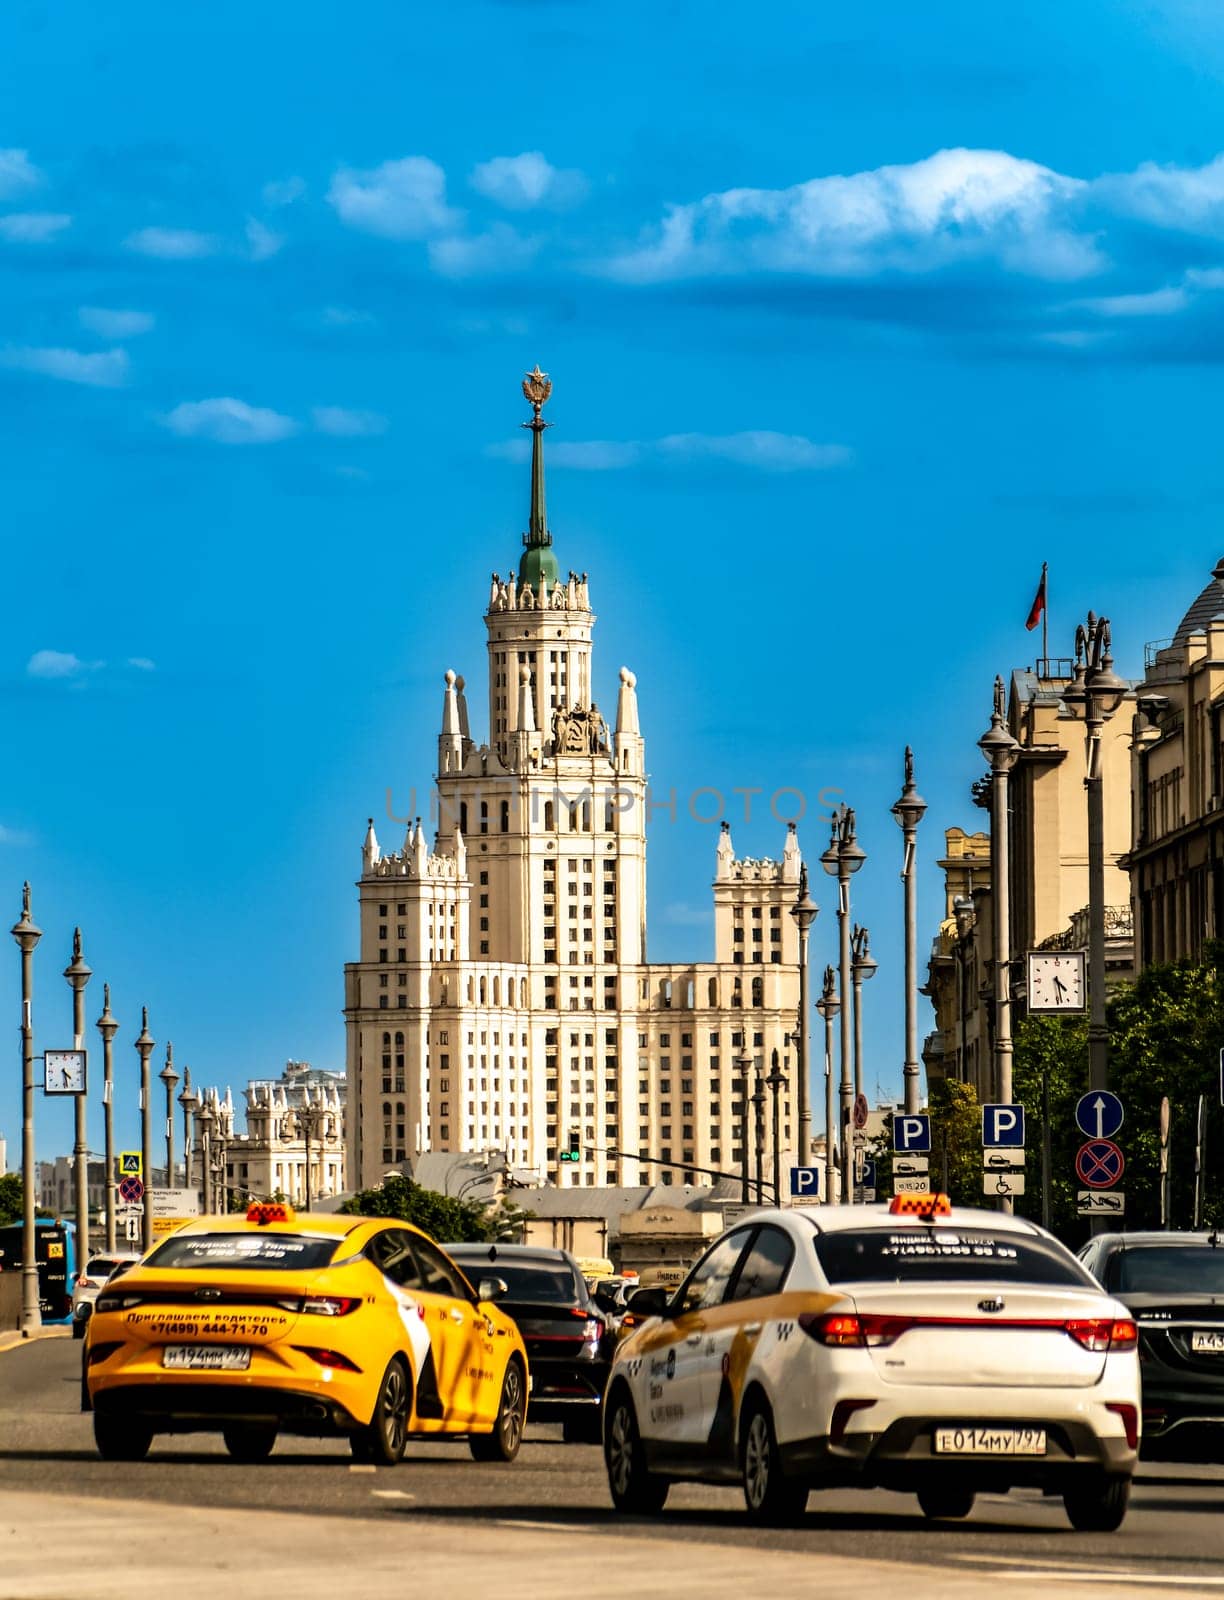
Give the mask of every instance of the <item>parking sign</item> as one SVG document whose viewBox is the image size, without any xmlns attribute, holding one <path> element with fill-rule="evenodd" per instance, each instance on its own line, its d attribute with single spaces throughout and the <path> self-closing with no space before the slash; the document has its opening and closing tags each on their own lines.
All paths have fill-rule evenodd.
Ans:
<svg viewBox="0 0 1224 1600">
<path fill-rule="evenodd" d="M 892 1121 L 894 1152 L 901 1153 L 929 1152 L 931 1148 L 930 1116 L 926 1113 L 894 1114 Z"/>
<path fill-rule="evenodd" d="M 1024 1147 L 1024 1134 L 1024 1109 L 1022 1104 L 984 1104 L 982 1108 L 982 1143 L 984 1148 Z"/>
<path fill-rule="evenodd" d="M 790 1191 L 792 1198 L 797 1201 L 817 1201 L 820 1197 L 820 1169 L 817 1165 L 806 1167 L 791 1167 L 790 1172 Z"/>
</svg>

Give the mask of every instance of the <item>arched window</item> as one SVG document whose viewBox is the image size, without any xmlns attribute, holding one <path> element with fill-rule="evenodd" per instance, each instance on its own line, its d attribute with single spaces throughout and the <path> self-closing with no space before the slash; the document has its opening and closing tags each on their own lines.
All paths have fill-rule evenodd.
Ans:
<svg viewBox="0 0 1224 1600">
<path fill-rule="evenodd" d="M 550 800 L 545 802 L 544 811 L 544 825 L 545 829 L 550 831 L 555 830 L 555 806 L 553 801 Z"/>
<path fill-rule="evenodd" d="M 753 1007 L 762 1007 L 764 1004 L 764 983 L 762 978 L 755 976 L 752 980 L 752 998 L 751 1002 Z"/>
<path fill-rule="evenodd" d="M 500 982 L 499 977 L 495 975 L 492 980 L 492 1004 L 497 1007 L 500 1003 Z"/>
<path fill-rule="evenodd" d="M 708 981 L 708 1004 L 710 1008 L 718 1008 L 718 981 L 716 977 L 711 977 Z"/>
<path fill-rule="evenodd" d="M 395 1043 L 397 1050 L 403 1048 L 404 1044 L 404 1033 L 401 1031 L 397 1031 L 395 1035 Z"/>
<path fill-rule="evenodd" d="M 665 979 L 661 981 L 660 994 L 660 1003 L 663 1008 L 671 1008 L 672 1002 L 672 983 L 670 979 Z"/>
<path fill-rule="evenodd" d="M 612 799 L 608 797 L 605 801 L 604 816 L 604 832 L 615 832 L 615 820 L 616 808 Z"/>
<path fill-rule="evenodd" d="M 459 825 L 461 833 L 466 834 L 468 831 L 468 810 L 467 801 L 460 802 L 460 814 Z"/>
<path fill-rule="evenodd" d="M 487 981 L 484 976 L 479 979 L 479 1004 L 483 1006 L 487 1004 Z"/>
<path fill-rule="evenodd" d="M 503 834 L 509 831 L 510 806 L 509 801 L 503 799 L 500 803 L 500 830 Z"/>
<path fill-rule="evenodd" d="M 467 997 L 469 1005 L 474 1003 L 475 999 L 475 982 L 473 978 L 469 976 L 467 987 Z"/>
<path fill-rule="evenodd" d="M 389 1050 L 391 1046 L 391 1036 L 389 1032 L 384 1032 L 382 1036 L 382 1045 L 384 1050 Z"/>
<path fill-rule="evenodd" d="M 591 803 L 589 799 L 582 800 L 582 831 L 587 832 L 591 832 L 592 812 Z"/>
<path fill-rule="evenodd" d="M 487 801 L 480 801 L 480 832 L 483 836 L 488 833 L 489 810 Z"/>
<path fill-rule="evenodd" d="M 526 977 L 520 978 L 520 1008 L 526 1009 L 528 1005 L 528 985 Z"/>
<path fill-rule="evenodd" d="M 569 814 L 569 831 L 572 833 L 578 831 L 579 815 L 579 809 L 577 803 L 575 802 L 570 804 L 568 808 Z"/>
</svg>

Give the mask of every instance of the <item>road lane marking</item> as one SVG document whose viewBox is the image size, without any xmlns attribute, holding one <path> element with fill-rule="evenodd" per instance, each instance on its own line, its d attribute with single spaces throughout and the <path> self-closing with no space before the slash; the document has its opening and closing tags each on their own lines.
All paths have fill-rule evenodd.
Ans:
<svg viewBox="0 0 1224 1600">
<path fill-rule="evenodd" d="M 991 1575 L 1000 1579 L 1019 1583 L 1059 1581 L 1069 1583 L 1098 1584 L 1116 1584 L 1122 1582 L 1134 1587 L 1160 1586 L 1198 1590 L 1224 1588 L 1224 1577 L 1207 1577 L 1196 1575 L 1164 1574 L 1149 1574 L 1133 1570 L 1103 1571 L 1066 1570 L 1043 1567 L 1028 1569 L 1019 1568 L 998 1570 Z"/>
<path fill-rule="evenodd" d="M 371 1491 L 372 1496 L 387 1499 L 414 1500 L 415 1496 L 409 1492 L 397 1489 L 375 1489 Z"/>
<path fill-rule="evenodd" d="M 497 1519 L 496 1525 L 508 1528 L 514 1528 L 571 1534 L 575 1532 L 589 1531 L 571 1524 L 561 1524 L 539 1521 L 512 1519 Z"/>
<path fill-rule="evenodd" d="M 377 1469 L 374 1465 L 354 1464 L 350 1464 L 349 1469 L 349 1473 L 360 1474 L 372 1474 L 376 1473 Z"/>
</svg>

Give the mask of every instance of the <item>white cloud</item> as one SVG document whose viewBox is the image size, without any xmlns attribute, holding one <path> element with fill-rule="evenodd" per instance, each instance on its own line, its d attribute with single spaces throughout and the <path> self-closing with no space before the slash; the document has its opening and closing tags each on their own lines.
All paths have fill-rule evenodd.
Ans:
<svg viewBox="0 0 1224 1600">
<path fill-rule="evenodd" d="M 152 659 L 145 657 L 131 657 L 126 660 L 128 666 L 139 671 L 149 673 L 156 671 L 156 664 Z"/>
<path fill-rule="evenodd" d="M 127 381 L 130 363 L 126 351 L 118 349 L 102 352 L 83 353 L 71 349 L 18 347 L 0 351 L 0 365 L 92 387 L 114 388 L 123 386 Z"/>
<path fill-rule="evenodd" d="M 663 455 L 675 459 L 713 458 L 770 471 L 800 471 L 823 470 L 844 465 L 851 459 L 852 452 L 843 445 L 815 443 L 805 437 L 763 430 L 751 430 L 724 436 L 714 436 L 692 433 L 667 436 L 659 441 L 658 448 Z"/>
<path fill-rule="evenodd" d="M 0 197 L 8 198 L 40 185 L 44 180 L 43 174 L 29 161 L 28 153 L 25 149 L 8 148 L 0 150 Z"/>
<path fill-rule="evenodd" d="M 344 223 L 352 227 L 387 238 L 409 240 L 428 238 L 461 226 L 463 215 L 447 206 L 445 197 L 446 179 L 443 169 L 426 157 L 407 157 L 367 170 L 339 169 L 334 175 L 326 197 Z"/>
<path fill-rule="evenodd" d="M 434 270 L 444 276 L 457 278 L 483 274 L 512 271 L 529 264 L 539 251 L 541 241 L 521 236 L 507 224 L 498 223 L 485 233 L 474 235 L 456 235 L 433 240 L 428 245 L 429 261 Z"/>
<path fill-rule="evenodd" d="M 305 180 L 298 176 L 292 176 L 286 179 L 271 181 L 264 186 L 262 193 L 264 203 L 270 207 L 278 209 L 291 205 L 306 194 L 307 187 Z"/>
<path fill-rule="evenodd" d="M 15 213 L 0 217 L 0 239 L 16 243 L 44 243 L 52 240 L 71 225 L 71 215 L 59 213 Z"/>
<path fill-rule="evenodd" d="M 153 226 L 138 230 L 127 237 L 125 247 L 137 253 L 165 260 L 184 260 L 197 259 L 214 254 L 218 248 L 218 241 L 211 235 L 196 230 L 167 228 Z"/>
<path fill-rule="evenodd" d="M 654 235 L 638 247 L 613 259 L 607 270 L 625 280 L 646 282 L 686 276 L 769 271 L 825 277 L 862 276 L 888 270 L 923 271 L 954 263 L 986 259 L 1018 273 L 1041 278 L 1076 278 L 1099 269 L 1103 261 L 1093 237 L 1077 233 L 1064 213 L 1086 185 L 1037 164 L 1000 151 L 951 149 L 912 164 L 818 178 L 781 190 L 737 189 L 709 195 L 696 203 L 672 206 Z"/>
<path fill-rule="evenodd" d="M 142 311 L 83 306 L 78 309 L 78 318 L 83 327 L 105 339 L 122 340 L 143 334 L 154 328 L 155 320 L 153 314 Z"/>
<path fill-rule="evenodd" d="M 1172 315 L 1184 310 L 1190 302 L 1190 296 L 1184 287 L 1166 287 L 1159 290 L 1082 300 L 1077 305 L 1107 317 L 1144 317 Z"/>
<path fill-rule="evenodd" d="M 312 423 L 318 432 L 339 437 L 369 437 L 384 433 L 388 427 L 387 418 L 375 412 L 349 409 L 332 406 L 323 406 L 312 409 Z"/>
<path fill-rule="evenodd" d="M 0 824 L 0 845 L 22 846 L 27 845 L 31 842 L 31 837 L 28 833 Z"/>
<path fill-rule="evenodd" d="M 269 409 L 253 407 L 233 397 L 220 397 L 196 402 L 182 402 L 162 420 L 165 426 L 180 436 L 204 438 L 223 444 L 239 445 L 278 442 L 297 432 L 298 425 L 293 419 Z"/>
<path fill-rule="evenodd" d="M 44 648 L 34 653 L 27 662 L 26 673 L 35 679 L 61 681 L 79 679 L 103 666 L 103 662 L 85 662 L 74 653 Z"/>
<path fill-rule="evenodd" d="M 509 210 L 521 211 L 539 207 L 560 209 L 579 201 L 586 192 L 586 179 L 578 170 L 561 170 L 553 167 L 540 151 L 529 151 L 513 157 L 498 157 L 477 165 L 468 178 L 471 186 L 497 204 Z"/>
<path fill-rule="evenodd" d="M 246 240 L 251 259 L 258 261 L 269 259 L 277 254 L 284 244 L 284 238 L 253 217 L 248 217 L 245 227 Z"/>
<path fill-rule="evenodd" d="M 327 306 L 322 313 L 322 321 L 326 326 L 339 327 L 372 326 L 378 320 L 369 312 L 349 307 L 339 306 Z"/>
<path fill-rule="evenodd" d="M 838 444 L 818 444 L 802 436 L 766 431 L 752 431 L 722 436 L 691 433 L 667 436 L 655 441 L 616 440 L 558 441 L 548 447 L 549 465 L 583 471 L 615 471 L 649 461 L 680 466 L 694 460 L 717 459 L 761 470 L 782 472 L 824 470 L 848 464 L 853 454 L 849 448 Z M 495 459 L 523 462 L 529 457 L 530 443 L 518 438 L 489 445 L 485 453 Z"/>
<path fill-rule="evenodd" d="M 1166 229 L 1183 229 L 1198 233 L 1224 234 L 1224 153 L 1199 168 L 1162 167 L 1152 163 L 1143 163 L 1134 172 L 1105 175 L 1093 183 L 1094 194 L 1114 210 Z"/>
</svg>

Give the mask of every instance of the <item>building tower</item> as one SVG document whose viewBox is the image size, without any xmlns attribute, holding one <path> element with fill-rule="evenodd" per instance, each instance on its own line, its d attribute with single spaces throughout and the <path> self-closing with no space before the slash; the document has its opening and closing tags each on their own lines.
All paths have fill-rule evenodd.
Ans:
<svg viewBox="0 0 1224 1600">
<path fill-rule="evenodd" d="M 646 771 L 634 673 L 621 667 L 612 727 L 594 697 L 594 621 L 587 573 L 560 573 L 546 511 L 543 410 L 553 386 L 537 365 L 521 385 L 533 412 L 529 517 L 517 566 L 490 579 L 486 612 L 489 741 L 478 745 L 471 734 L 464 677 L 446 670 L 438 750 L 433 841 L 415 818 L 399 851 L 385 856 L 369 823 L 359 883 L 362 959 L 346 968 L 350 1183 L 365 1186 L 424 1150 L 500 1150 L 510 1163 L 554 1181 L 585 1183 L 672 1181 L 739 1160 L 742 1131 L 730 1060 L 740 1051 L 787 1054 L 797 1001 L 797 935 L 784 907 L 798 882 L 800 852 L 792 830 L 782 862 L 736 862 L 726 834 L 717 852 L 717 960 L 709 966 L 666 968 L 646 964 Z M 756 1008 L 748 1030 L 741 1012 Z"/>
</svg>

